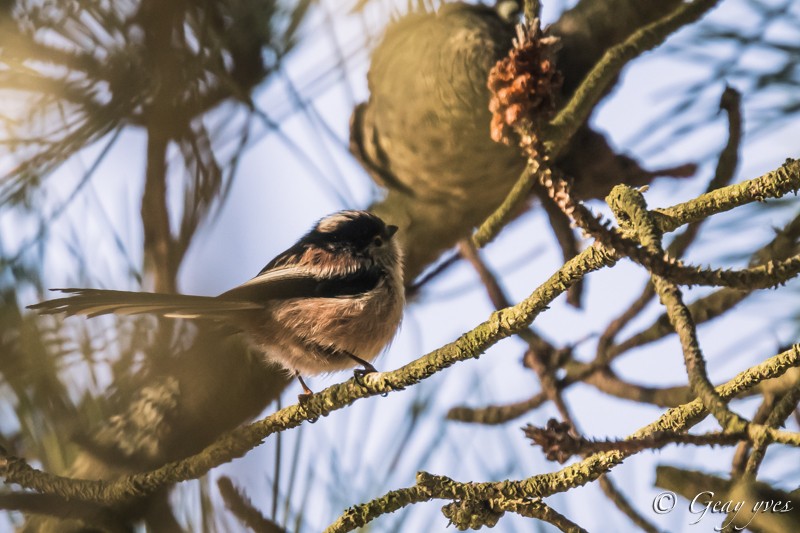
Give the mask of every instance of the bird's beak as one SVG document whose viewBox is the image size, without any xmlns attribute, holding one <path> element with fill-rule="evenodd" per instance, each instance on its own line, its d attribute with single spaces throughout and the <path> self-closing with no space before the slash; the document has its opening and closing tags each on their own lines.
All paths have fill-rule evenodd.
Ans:
<svg viewBox="0 0 800 533">
<path fill-rule="evenodd" d="M 394 225 L 390 225 L 386 227 L 386 234 L 388 238 L 390 238 L 398 231 L 398 227 Z"/>
</svg>

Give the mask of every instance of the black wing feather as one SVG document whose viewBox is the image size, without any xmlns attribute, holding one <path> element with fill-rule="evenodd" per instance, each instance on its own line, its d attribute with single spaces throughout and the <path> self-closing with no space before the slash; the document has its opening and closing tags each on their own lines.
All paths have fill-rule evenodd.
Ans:
<svg viewBox="0 0 800 533">
<path fill-rule="evenodd" d="M 329 298 L 352 297 L 365 293 L 375 288 L 383 276 L 382 270 L 378 268 L 363 269 L 352 274 L 331 278 L 318 279 L 311 276 L 297 277 L 290 277 L 283 279 L 269 279 L 262 283 L 247 283 L 223 293 L 220 297 L 226 299 L 241 300 L 255 302 L 263 302 L 269 300 L 279 300 L 299 298 Z"/>
</svg>

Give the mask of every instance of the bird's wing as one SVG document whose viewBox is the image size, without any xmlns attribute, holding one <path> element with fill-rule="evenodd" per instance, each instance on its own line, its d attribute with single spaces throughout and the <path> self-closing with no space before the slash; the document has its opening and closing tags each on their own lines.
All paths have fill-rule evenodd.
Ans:
<svg viewBox="0 0 800 533">
<path fill-rule="evenodd" d="M 355 272 L 321 278 L 316 276 L 310 271 L 301 267 L 291 266 L 265 271 L 247 282 L 220 295 L 220 299 L 229 299 L 237 301 L 263 302 L 273 300 L 281 300 L 297 298 L 323 298 L 354 297 L 374 289 L 380 281 L 382 274 L 381 270 L 377 268 L 361 269 Z"/>
</svg>

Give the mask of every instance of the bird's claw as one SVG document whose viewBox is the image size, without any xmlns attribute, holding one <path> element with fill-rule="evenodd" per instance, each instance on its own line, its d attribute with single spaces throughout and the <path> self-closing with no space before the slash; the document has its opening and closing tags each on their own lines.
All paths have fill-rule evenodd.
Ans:
<svg viewBox="0 0 800 533">
<path fill-rule="evenodd" d="M 376 373 L 377 371 L 373 365 L 369 364 L 365 364 L 364 368 L 354 369 L 354 379 L 359 385 L 364 386 L 363 378 L 367 375 L 372 373 Z"/>
<path fill-rule="evenodd" d="M 309 402 L 313 395 L 313 393 L 309 392 L 303 392 L 305 393 L 298 394 L 298 401 L 301 405 L 305 405 Z"/>
</svg>

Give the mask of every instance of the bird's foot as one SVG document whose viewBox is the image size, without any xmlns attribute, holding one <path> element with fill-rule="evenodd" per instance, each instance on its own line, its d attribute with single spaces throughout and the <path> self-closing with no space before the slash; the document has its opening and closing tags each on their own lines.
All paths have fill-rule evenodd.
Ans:
<svg viewBox="0 0 800 533">
<path fill-rule="evenodd" d="M 369 374 L 378 372 L 376 368 L 372 365 L 365 361 L 360 362 L 364 368 L 356 369 L 354 371 L 354 378 L 359 385 L 364 386 L 363 377 Z"/>
<path fill-rule="evenodd" d="M 298 394 L 298 401 L 301 405 L 305 405 L 308 401 L 309 402 L 313 395 L 313 392 L 308 391 L 310 392 L 303 392 L 305 393 Z"/>
<path fill-rule="evenodd" d="M 303 393 L 298 395 L 298 400 L 300 404 L 304 404 L 310 400 L 314 393 L 306 384 L 299 373 L 300 372 L 295 372 L 295 375 L 300 383 L 303 389 Z"/>
</svg>

